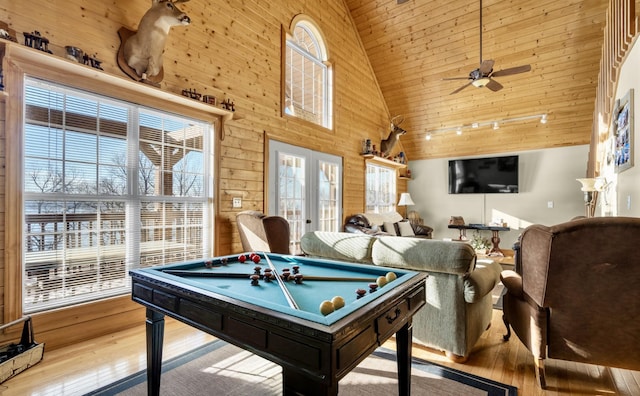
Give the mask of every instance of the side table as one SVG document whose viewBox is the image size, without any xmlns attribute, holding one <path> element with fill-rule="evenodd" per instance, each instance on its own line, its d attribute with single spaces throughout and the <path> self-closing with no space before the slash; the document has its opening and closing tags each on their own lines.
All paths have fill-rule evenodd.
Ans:
<svg viewBox="0 0 640 396">
<path fill-rule="evenodd" d="M 490 226 L 475 224 L 471 224 L 467 225 L 448 225 L 448 228 L 453 229 L 459 229 L 459 240 L 466 240 L 466 229 L 483 230 L 490 230 L 492 233 L 491 243 L 492 241 L 493 246 L 489 253 L 489 256 L 495 256 L 504 257 L 504 253 L 502 251 L 499 247 L 500 240 L 499 235 L 499 231 L 508 231 L 511 229 L 508 227 L 494 226 Z"/>
</svg>

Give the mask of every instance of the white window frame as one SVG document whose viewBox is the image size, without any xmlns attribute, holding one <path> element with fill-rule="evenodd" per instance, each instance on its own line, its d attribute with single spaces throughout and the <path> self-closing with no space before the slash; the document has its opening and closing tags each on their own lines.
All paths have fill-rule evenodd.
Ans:
<svg viewBox="0 0 640 396">
<path fill-rule="evenodd" d="M 70 193 L 66 191 L 51 193 L 40 193 L 27 189 L 23 192 L 22 203 L 49 200 L 64 206 L 66 201 L 83 202 L 94 205 L 103 201 L 120 202 L 124 208 L 115 228 L 101 230 L 117 236 L 117 242 L 86 242 L 89 234 L 100 235 L 102 224 L 113 224 L 96 213 L 95 220 L 84 222 L 71 232 L 66 209 L 59 212 L 64 221 L 58 223 L 54 232 L 52 226 L 41 226 L 34 234 L 27 223 L 24 228 L 22 312 L 27 313 L 40 312 L 118 295 L 130 293 L 129 269 L 213 256 L 213 164 L 214 142 L 211 123 L 146 108 L 130 102 L 120 101 L 82 90 L 66 87 L 60 84 L 26 77 L 24 87 L 41 85 L 61 94 L 65 98 L 69 95 L 127 109 L 126 150 L 121 151 L 127 162 L 122 168 L 126 175 L 125 192 L 120 194 L 86 193 Z M 156 190 L 142 191 L 139 185 L 141 146 L 145 140 L 157 149 L 158 164 L 151 168 L 155 178 Z M 65 241 L 40 252 L 29 252 L 28 238 L 59 233 L 64 241 L 68 237 L 76 241 L 72 247 Z M 43 267 L 38 268 L 38 276 L 33 276 L 34 270 L 28 271 L 26 266 L 41 259 L 37 256 L 53 255 L 56 266 L 50 270 Z M 159 131 L 147 126 L 155 136 L 146 136 L 140 133 L 145 118 L 162 123 Z M 39 142 L 24 142 L 25 151 L 30 150 L 30 156 L 22 155 L 25 178 L 29 171 L 25 166 L 26 158 L 32 158 Z M 188 168 L 179 162 L 187 157 L 188 153 L 195 153 L 202 166 Z M 200 188 L 194 193 L 176 186 L 187 178 L 197 181 Z M 41 125 L 25 116 L 23 121 L 38 128 L 54 128 L 66 133 L 65 124 Z M 93 258 L 73 258 L 78 248 L 97 252 Z M 103 259 L 108 251 L 117 251 L 117 259 Z M 170 164 L 166 153 L 171 153 L 178 161 Z M 96 169 L 100 167 L 99 151 L 94 157 Z M 98 136 L 99 132 L 86 129 L 87 136 Z M 23 207 L 25 224 L 30 211 Z M 148 241 L 154 244 L 153 251 L 147 250 Z M 113 276 L 113 266 L 122 266 L 116 269 L 117 276 Z M 90 167 L 92 154 L 88 151 L 87 156 Z M 52 157 L 46 154 L 43 159 L 48 162 Z M 154 210 L 143 210 L 143 205 Z M 58 162 L 65 164 L 67 157 Z"/>
<path fill-rule="evenodd" d="M 332 67 L 329 61 L 324 38 L 321 31 L 311 19 L 303 15 L 298 15 L 292 21 L 290 30 L 286 34 L 283 62 L 285 80 L 283 82 L 283 114 L 311 122 L 329 129 L 333 128 L 333 110 Z"/>
<path fill-rule="evenodd" d="M 396 210 L 397 185 L 397 169 L 380 165 L 379 164 L 367 163 L 365 173 L 365 212 L 372 213 L 384 213 L 391 212 Z"/>
</svg>

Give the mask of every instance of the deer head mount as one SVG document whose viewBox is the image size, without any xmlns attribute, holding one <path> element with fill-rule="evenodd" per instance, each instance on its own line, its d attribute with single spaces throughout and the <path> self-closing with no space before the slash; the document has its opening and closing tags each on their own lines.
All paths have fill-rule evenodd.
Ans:
<svg viewBox="0 0 640 396">
<path fill-rule="evenodd" d="M 126 32 L 122 28 L 119 32 L 122 41 L 121 50 L 122 54 L 119 53 L 118 62 L 123 71 L 135 79 L 130 70 L 126 71 L 125 67 L 133 70 L 138 79 L 153 81 L 154 77 L 160 76 L 160 82 L 163 63 L 163 55 L 166 39 L 172 26 L 182 26 L 190 24 L 190 17 L 179 9 L 176 4 L 186 2 L 190 0 L 152 0 L 152 6 L 144 15 L 140 21 L 137 32 Z"/>
<path fill-rule="evenodd" d="M 400 124 L 404 121 L 404 117 L 400 115 L 392 118 L 391 121 L 391 131 L 389 135 L 386 139 L 382 140 L 380 146 L 382 156 L 385 157 L 389 156 L 392 152 L 397 142 L 407 131 L 401 128 L 400 129 Z"/>
</svg>

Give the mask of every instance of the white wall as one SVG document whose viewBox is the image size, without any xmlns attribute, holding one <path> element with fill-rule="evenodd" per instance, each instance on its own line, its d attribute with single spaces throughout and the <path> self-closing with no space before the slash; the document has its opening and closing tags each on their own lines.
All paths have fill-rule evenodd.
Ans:
<svg viewBox="0 0 640 396">
<path fill-rule="evenodd" d="M 408 182 L 408 189 L 416 205 L 408 209 L 418 211 L 426 224 L 434 228 L 434 239 L 458 238 L 458 231 L 447 228 L 450 216 L 463 216 L 466 223 L 477 223 L 488 224 L 497 219 L 503 219 L 512 230 L 500 233 L 501 247 L 510 249 L 523 228 L 534 223 L 551 225 L 567 221 L 576 216 L 585 215 L 584 196 L 576 179 L 585 177 L 586 173 L 589 147 L 585 145 L 568 147 L 500 154 L 504 155 L 519 154 L 519 194 L 448 194 L 448 160 L 453 158 L 411 161 L 409 165 L 413 179 Z M 553 208 L 548 208 L 549 201 L 553 202 Z M 490 232 L 486 231 L 486 237 L 491 237 Z M 466 235 L 471 237 L 471 230 Z"/>
<path fill-rule="evenodd" d="M 620 70 L 615 99 L 622 99 L 630 89 L 634 89 L 634 129 L 633 141 L 635 166 L 618 174 L 615 173 L 613 166 L 604 165 L 600 176 L 606 177 L 608 182 L 612 182 L 608 196 L 611 203 L 609 207 L 603 206 L 604 200 L 599 200 L 598 211 L 602 214 L 636 217 L 640 216 L 640 161 L 638 145 L 640 145 L 640 74 L 637 67 L 640 63 L 640 46 L 637 39 Z"/>
</svg>

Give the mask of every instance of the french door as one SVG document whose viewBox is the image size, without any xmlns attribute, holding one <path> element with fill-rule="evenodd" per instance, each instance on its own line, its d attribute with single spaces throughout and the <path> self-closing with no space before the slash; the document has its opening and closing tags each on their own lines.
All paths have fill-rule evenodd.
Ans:
<svg viewBox="0 0 640 396">
<path fill-rule="evenodd" d="M 318 230 L 323 231 L 339 231 L 342 217 L 342 157 L 336 156 L 270 140 L 269 148 L 268 214 L 281 216 L 287 219 L 290 225 L 291 254 L 301 253 L 300 246 L 301 236 L 306 232 Z"/>
</svg>

